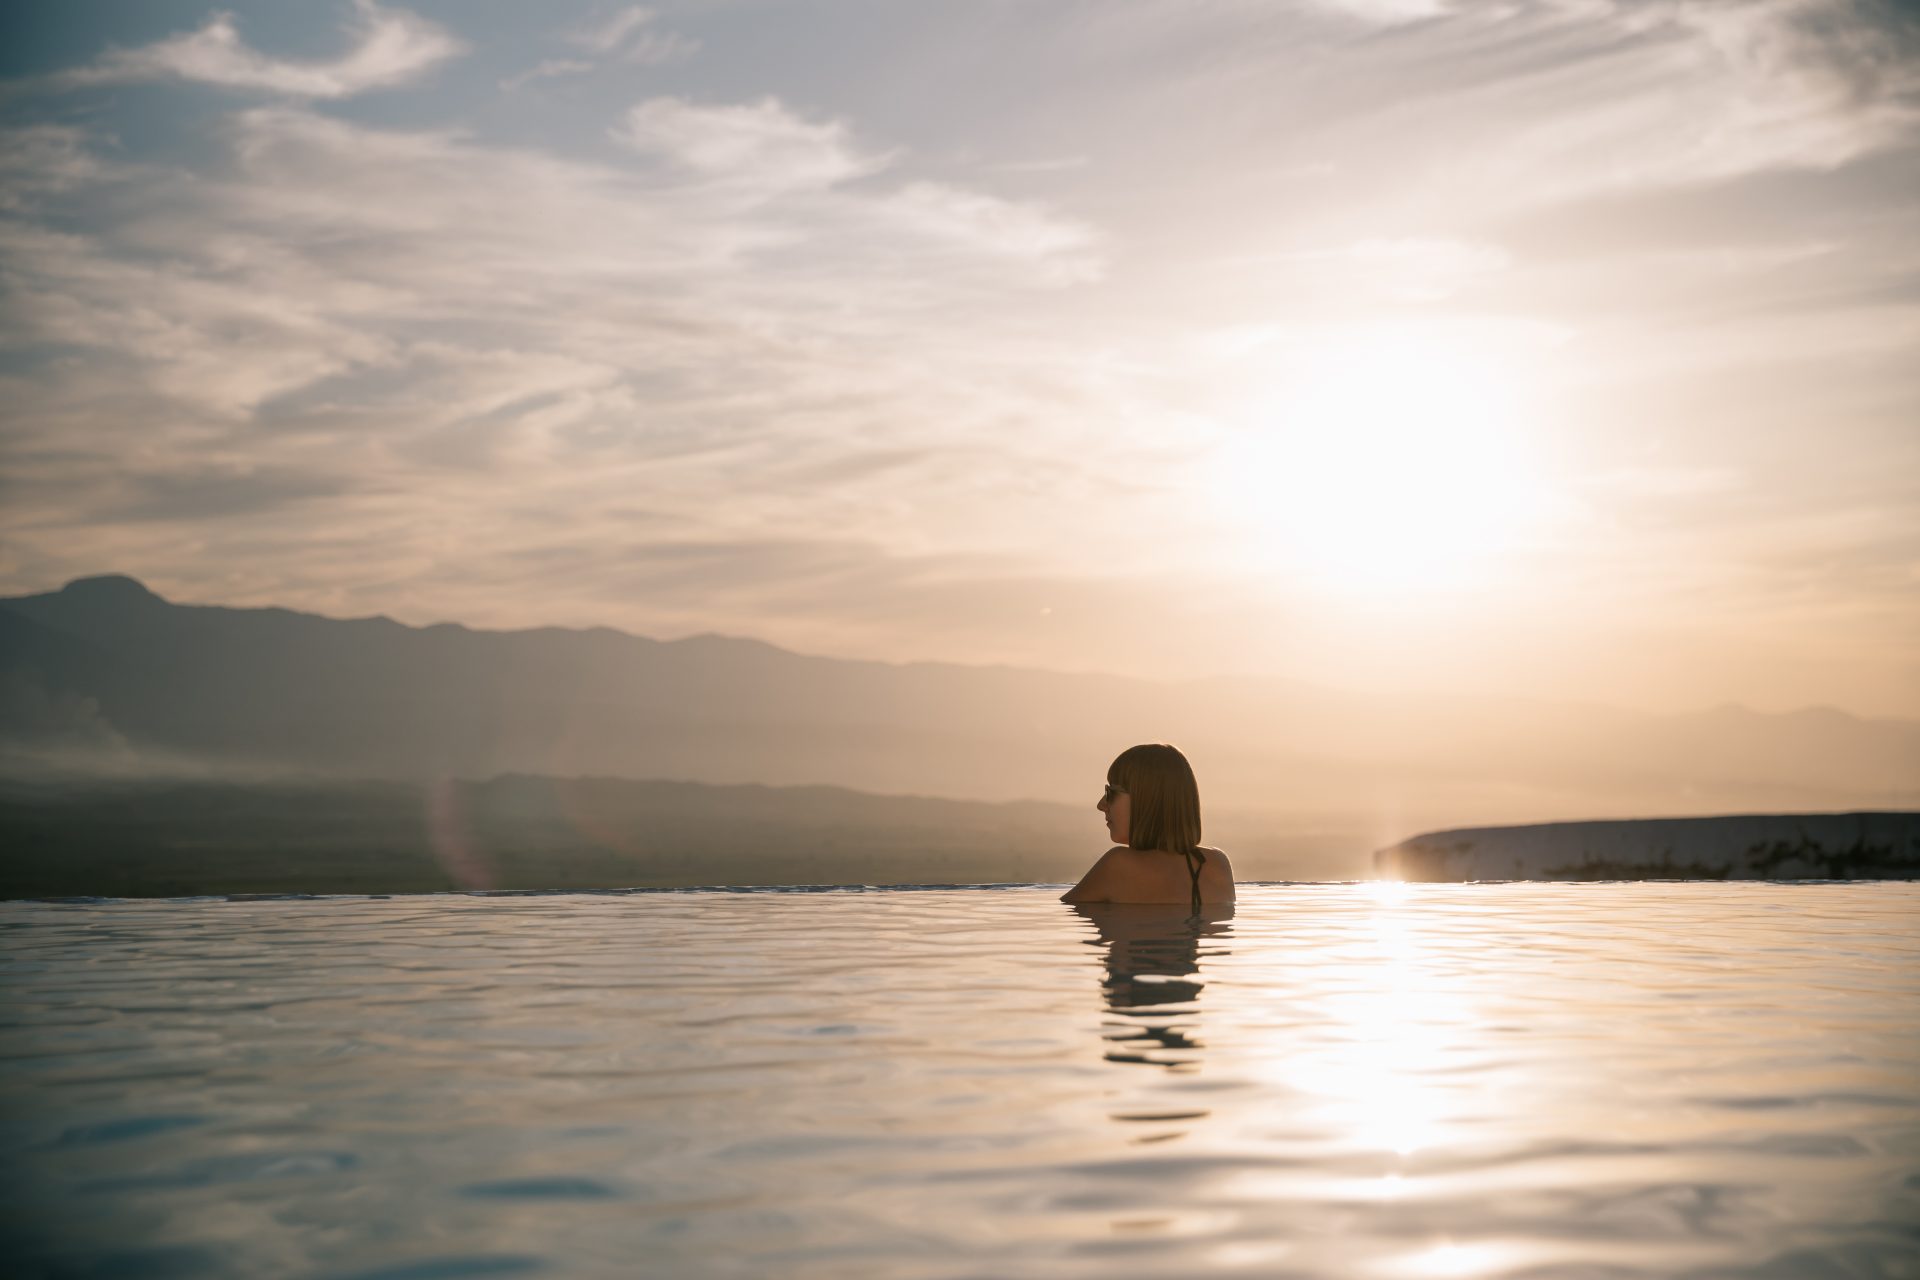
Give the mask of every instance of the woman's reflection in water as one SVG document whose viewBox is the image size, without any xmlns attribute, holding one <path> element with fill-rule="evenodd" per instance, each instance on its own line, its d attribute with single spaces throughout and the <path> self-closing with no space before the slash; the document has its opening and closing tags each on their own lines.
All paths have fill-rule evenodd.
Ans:
<svg viewBox="0 0 1920 1280">
<path fill-rule="evenodd" d="M 1233 904 L 1206 905 L 1197 913 L 1184 906 L 1081 903 L 1072 908 L 1096 927 L 1099 936 L 1083 940 L 1087 945 L 1105 948 L 1105 972 L 1102 989 L 1107 1016 L 1102 1035 L 1109 1043 L 1106 1060 L 1155 1066 L 1171 1072 L 1196 1071 L 1202 1043 L 1195 1035 L 1194 1017 L 1203 983 L 1198 976 L 1204 942 L 1230 936 Z M 1215 942 L 1204 949 L 1207 956 L 1224 954 L 1226 948 Z"/>
</svg>

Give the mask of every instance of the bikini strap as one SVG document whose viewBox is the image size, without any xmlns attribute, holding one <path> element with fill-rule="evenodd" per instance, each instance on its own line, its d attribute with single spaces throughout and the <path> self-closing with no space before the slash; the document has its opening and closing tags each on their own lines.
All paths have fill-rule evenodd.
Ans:
<svg viewBox="0 0 1920 1280">
<path fill-rule="evenodd" d="M 1205 854 L 1197 850 L 1189 850 L 1184 854 L 1189 869 L 1192 886 L 1191 910 L 1197 914 L 1201 909 L 1202 903 L 1199 882 L 1200 870 L 1205 860 Z"/>
</svg>

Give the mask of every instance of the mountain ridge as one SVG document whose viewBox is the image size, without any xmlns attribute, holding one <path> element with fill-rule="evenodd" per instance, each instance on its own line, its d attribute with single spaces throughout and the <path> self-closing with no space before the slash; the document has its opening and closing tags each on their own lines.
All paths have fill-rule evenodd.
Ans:
<svg viewBox="0 0 1920 1280">
<path fill-rule="evenodd" d="M 1828 704 L 1812 704 L 1769 712 L 1738 702 L 1724 702 L 1701 708 L 1659 712 L 1614 704 L 1510 694 L 1461 694 L 1429 690 L 1404 691 L 1394 694 L 1363 693 L 1286 677 L 1213 674 L 1169 679 L 1115 672 L 1074 671 L 1001 662 L 973 663 L 927 658 L 898 659 L 862 658 L 802 652 L 758 637 L 708 631 L 664 639 L 608 625 L 570 626 L 555 624 L 508 628 L 484 627 L 450 619 L 427 623 L 404 623 L 385 614 L 342 617 L 276 605 L 240 605 L 175 601 L 155 591 L 136 577 L 118 572 L 79 576 L 52 590 L 0 598 L 0 608 L 56 597 L 99 584 L 123 584 L 126 595 L 178 609 L 219 610 L 234 613 L 276 613 L 337 623 L 380 623 L 405 631 L 426 632 L 448 630 L 480 636 L 603 635 L 650 645 L 669 646 L 708 642 L 760 649 L 803 661 L 852 664 L 891 669 L 927 668 L 971 672 L 1007 672 L 1060 678 L 1114 680 L 1171 688 L 1256 684 L 1296 688 L 1334 696 L 1364 699 L 1415 698 L 1465 698 L 1546 709 L 1609 712 L 1630 716 L 1681 717 L 1732 714 L 1766 718 L 1835 716 L 1854 721 L 1920 727 L 1920 718 L 1872 716 Z"/>
<path fill-rule="evenodd" d="M 416 627 L 382 616 L 341 620 L 284 608 L 173 604 L 127 575 L 95 575 L 46 593 L 0 599 L 0 735 L 17 755 L 58 742 L 70 753 L 119 741 L 122 763 L 150 758 L 244 761 L 334 777 L 487 777 L 510 772 L 841 786 L 867 792 L 988 800 L 1066 800 L 1096 791 L 1107 759 L 1131 741 L 1177 741 L 1195 760 L 1211 803 L 1292 814 L 1373 812 L 1397 829 L 1702 807 L 1897 807 L 1912 802 L 1920 772 L 1920 724 L 1816 708 L 1782 714 L 1721 707 L 1663 717 L 1614 708 L 1450 693 L 1419 698 L 1359 695 L 1296 682 L 1207 677 L 1175 683 L 1102 673 L 810 656 L 751 638 L 704 633 L 667 642 L 607 627 L 486 630 L 449 622 Z"/>
</svg>

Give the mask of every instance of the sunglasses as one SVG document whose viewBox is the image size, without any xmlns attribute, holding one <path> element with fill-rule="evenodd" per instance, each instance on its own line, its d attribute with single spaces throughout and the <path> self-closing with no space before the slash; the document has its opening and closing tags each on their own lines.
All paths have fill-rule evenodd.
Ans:
<svg viewBox="0 0 1920 1280">
<path fill-rule="evenodd" d="M 1110 802 L 1120 795 L 1128 794 L 1122 789 L 1110 783 L 1104 784 L 1103 795 L 1103 802 Z"/>
</svg>

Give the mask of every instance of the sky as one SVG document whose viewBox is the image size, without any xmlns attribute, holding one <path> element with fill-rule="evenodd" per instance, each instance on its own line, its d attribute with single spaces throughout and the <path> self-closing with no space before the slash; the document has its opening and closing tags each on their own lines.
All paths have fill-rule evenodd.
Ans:
<svg viewBox="0 0 1920 1280">
<path fill-rule="evenodd" d="M 716 630 L 828 656 L 1022 665 L 1178 679 L 1254 675 L 1366 691 L 1441 690 L 1679 710 L 1729 703 L 1920 718 L 1920 6 L 1835 0 L 1081 0 L 599 4 L 64 2 L 0 17 L 0 593 L 48 590 L 85 573 L 131 573 L 172 599 L 495 627 L 607 625 L 662 638 Z"/>
</svg>

